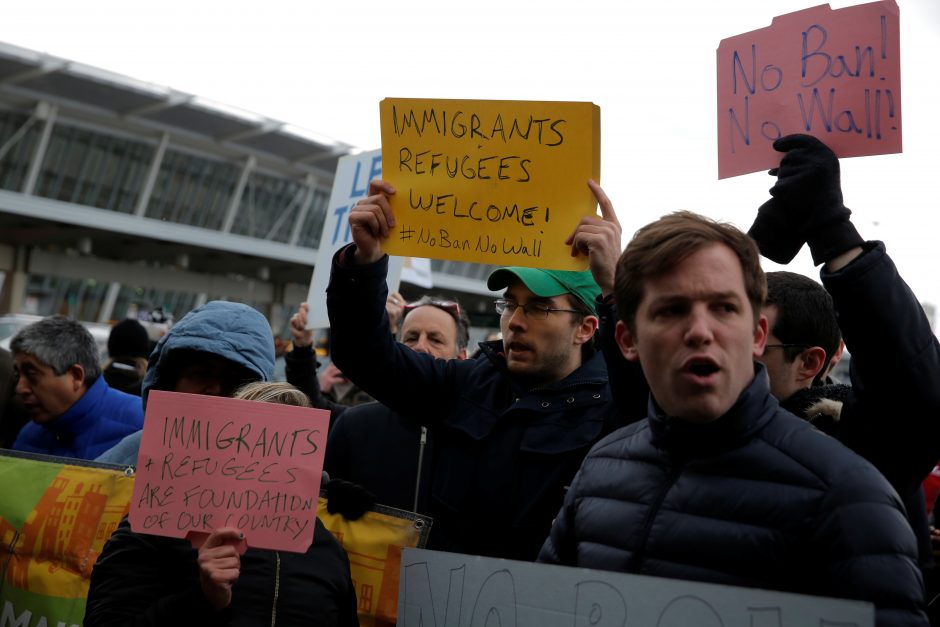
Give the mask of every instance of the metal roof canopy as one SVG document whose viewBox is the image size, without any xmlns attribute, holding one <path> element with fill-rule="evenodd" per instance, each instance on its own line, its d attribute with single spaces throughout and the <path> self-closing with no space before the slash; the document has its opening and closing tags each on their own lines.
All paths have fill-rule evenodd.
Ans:
<svg viewBox="0 0 940 627">
<path fill-rule="evenodd" d="M 0 42 L 0 87 L 7 91 L 66 106 L 75 105 L 134 122 L 148 127 L 261 157 L 266 156 L 305 172 L 333 175 L 339 157 L 356 151 L 353 146 L 292 125 L 165 87 L 141 81 L 105 70 Z"/>
</svg>

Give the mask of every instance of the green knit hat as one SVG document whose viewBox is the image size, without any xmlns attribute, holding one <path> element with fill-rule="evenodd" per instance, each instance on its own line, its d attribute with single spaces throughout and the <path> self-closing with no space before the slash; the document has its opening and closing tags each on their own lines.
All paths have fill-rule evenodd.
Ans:
<svg viewBox="0 0 940 627">
<path fill-rule="evenodd" d="M 548 270 L 525 267 L 507 267 L 495 270 L 489 277 L 487 283 L 488 287 L 492 292 L 507 288 L 514 278 L 520 280 L 531 292 L 540 297 L 549 298 L 567 293 L 571 294 L 587 307 L 596 315 L 595 299 L 601 295 L 601 291 L 589 270 L 576 272 L 572 271 Z"/>
</svg>

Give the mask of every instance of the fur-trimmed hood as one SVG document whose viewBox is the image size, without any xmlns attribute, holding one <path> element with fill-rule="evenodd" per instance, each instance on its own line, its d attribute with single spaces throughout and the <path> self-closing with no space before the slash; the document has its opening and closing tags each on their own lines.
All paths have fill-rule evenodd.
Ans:
<svg viewBox="0 0 940 627">
<path fill-rule="evenodd" d="M 825 433 L 838 437 L 842 407 L 852 386 L 842 384 L 825 384 L 804 389 L 795 393 L 781 403 L 782 408 L 808 421 Z"/>
</svg>

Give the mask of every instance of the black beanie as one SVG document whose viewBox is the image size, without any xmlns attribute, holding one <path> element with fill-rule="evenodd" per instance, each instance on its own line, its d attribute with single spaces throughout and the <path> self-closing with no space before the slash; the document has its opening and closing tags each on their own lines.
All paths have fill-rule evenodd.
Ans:
<svg viewBox="0 0 940 627">
<path fill-rule="evenodd" d="M 124 319 L 113 326 L 107 344 L 108 352 L 111 357 L 121 356 L 126 357 L 140 357 L 147 358 L 149 354 L 150 342 L 148 333 L 141 323 L 133 319 Z"/>
</svg>

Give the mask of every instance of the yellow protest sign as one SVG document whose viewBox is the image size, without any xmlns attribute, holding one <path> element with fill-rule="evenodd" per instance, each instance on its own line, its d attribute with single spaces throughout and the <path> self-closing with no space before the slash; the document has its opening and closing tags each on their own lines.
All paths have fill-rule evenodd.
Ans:
<svg viewBox="0 0 940 627">
<path fill-rule="evenodd" d="M 472 262 L 583 271 L 588 263 L 584 257 L 573 258 L 564 242 L 582 216 L 596 214 L 596 201 L 587 185 L 588 179 L 600 180 L 600 109 L 591 103 L 458 100 L 385 98 L 380 104 L 383 177 L 397 189 L 390 202 L 397 224 L 382 247 L 388 254 Z"/>
</svg>

